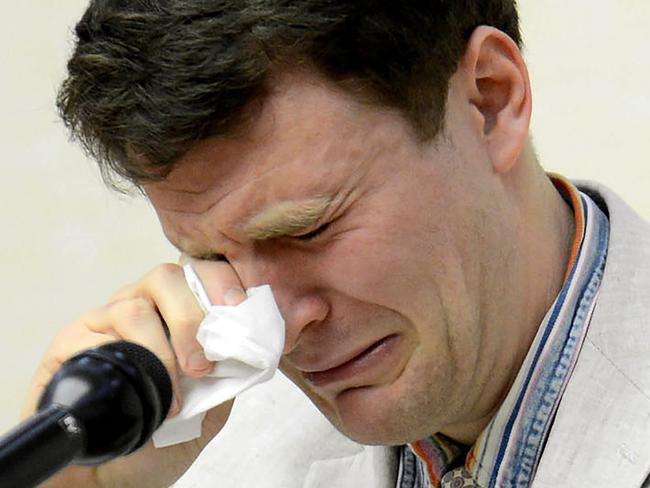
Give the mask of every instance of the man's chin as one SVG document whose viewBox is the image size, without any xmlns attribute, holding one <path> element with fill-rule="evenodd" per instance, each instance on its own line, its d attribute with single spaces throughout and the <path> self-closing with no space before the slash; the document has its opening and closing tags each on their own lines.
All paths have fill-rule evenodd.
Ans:
<svg viewBox="0 0 650 488">
<path fill-rule="evenodd" d="M 397 446 L 405 444 L 410 441 L 408 437 L 404 435 L 396 429 L 386 428 L 391 426 L 384 425 L 374 428 L 367 423 L 363 424 L 350 423 L 342 424 L 332 421 L 335 428 L 345 436 L 353 441 L 363 445 L 376 446 Z"/>
<path fill-rule="evenodd" d="M 338 431 L 350 439 L 363 445 L 377 445 L 388 446 L 401 445 L 417 439 L 413 437 L 415 435 L 402 420 L 402 414 L 393 402 L 386 400 L 380 402 L 372 398 L 374 392 L 369 391 L 371 387 L 348 390 L 340 394 L 333 405 L 329 403 L 324 404 L 314 401 L 316 405 Z"/>
<path fill-rule="evenodd" d="M 394 383 L 381 385 L 352 388 L 339 392 L 336 396 L 322 395 L 304 381 L 301 375 L 286 371 L 287 376 L 296 384 L 337 430 L 350 439 L 363 445 L 378 445 L 389 446 L 400 445 L 423 438 L 431 433 L 423 433 L 419 431 L 424 427 L 425 422 L 414 418 L 405 411 L 404 396 Z M 405 421 L 410 418 L 410 422 Z"/>
</svg>

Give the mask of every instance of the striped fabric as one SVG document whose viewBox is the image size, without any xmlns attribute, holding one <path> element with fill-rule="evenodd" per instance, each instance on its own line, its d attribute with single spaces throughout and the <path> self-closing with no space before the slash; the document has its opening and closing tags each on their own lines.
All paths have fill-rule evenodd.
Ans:
<svg viewBox="0 0 650 488">
<path fill-rule="evenodd" d="M 558 189 L 573 206 L 576 225 L 576 235 L 564 285 L 540 326 L 521 368 L 506 398 L 494 417 L 467 453 L 445 436 L 435 435 L 403 447 L 398 477 L 397 488 L 454 488 L 459 487 L 502 488 L 527 488 L 532 481 L 562 395 L 579 354 L 597 298 L 607 252 L 609 225 L 608 219 L 588 196 L 580 192 L 568 181 L 558 176 L 551 176 Z"/>
</svg>

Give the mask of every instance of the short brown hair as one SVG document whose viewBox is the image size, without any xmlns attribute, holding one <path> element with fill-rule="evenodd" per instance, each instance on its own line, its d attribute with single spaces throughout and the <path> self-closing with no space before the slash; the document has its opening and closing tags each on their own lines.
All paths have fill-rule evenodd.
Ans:
<svg viewBox="0 0 650 488">
<path fill-rule="evenodd" d="M 433 138 L 442 128 L 449 80 L 456 69 L 472 31 L 479 25 L 491 25 L 507 33 L 519 46 L 521 42 L 515 0 L 104 0 L 93 0 L 76 27 L 76 48 L 68 64 L 68 76 L 60 90 L 57 103 L 61 116 L 73 135 L 99 163 L 105 180 L 111 184 L 115 173 L 137 184 L 166 176 L 178 159 L 196 142 L 209 136 L 229 134 L 242 122 L 242 115 L 253 100 L 263 100 L 265 86 L 272 69 L 310 67 L 343 87 L 360 87 L 376 104 L 400 110 L 423 139 Z"/>
</svg>

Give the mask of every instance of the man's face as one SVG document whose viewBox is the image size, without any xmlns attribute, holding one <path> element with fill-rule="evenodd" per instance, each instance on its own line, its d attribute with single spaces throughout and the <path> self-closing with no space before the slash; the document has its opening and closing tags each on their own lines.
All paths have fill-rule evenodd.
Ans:
<svg viewBox="0 0 650 488">
<path fill-rule="evenodd" d="M 396 444 L 476 421 L 488 413 L 486 393 L 498 355 L 487 338 L 494 295 L 502 291 L 494 278 L 507 268 L 508 217 L 489 162 L 468 127 L 462 97 L 455 97 L 452 83 L 445 135 L 430 143 L 419 144 L 404 118 L 393 112 L 363 105 L 313 76 L 287 76 L 278 83 L 251 129 L 236 138 L 204 141 L 194 147 L 165 181 L 145 187 L 170 241 L 183 251 L 198 257 L 224 255 L 247 287 L 270 283 L 287 324 L 287 340 L 281 368 L 341 431 L 363 443 Z"/>
</svg>

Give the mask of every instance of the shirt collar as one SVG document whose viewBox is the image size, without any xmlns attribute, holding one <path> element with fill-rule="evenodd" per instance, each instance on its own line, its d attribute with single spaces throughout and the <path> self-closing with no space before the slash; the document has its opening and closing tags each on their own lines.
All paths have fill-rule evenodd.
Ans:
<svg viewBox="0 0 650 488">
<path fill-rule="evenodd" d="M 541 324 L 519 372 L 508 394 L 496 414 L 469 451 L 444 436 L 437 434 L 413 443 L 406 447 L 416 455 L 415 461 L 427 475 L 425 486 L 439 487 L 447 472 L 463 465 L 479 486 L 486 488 L 500 486 L 527 486 L 532 480 L 562 394 L 575 364 L 596 300 L 606 256 L 609 226 L 607 219 L 590 198 L 580 192 L 569 181 L 558 175 L 549 175 L 556 188 L 573 209 L 576 231 L 563 287 Z"/>
</svg>

